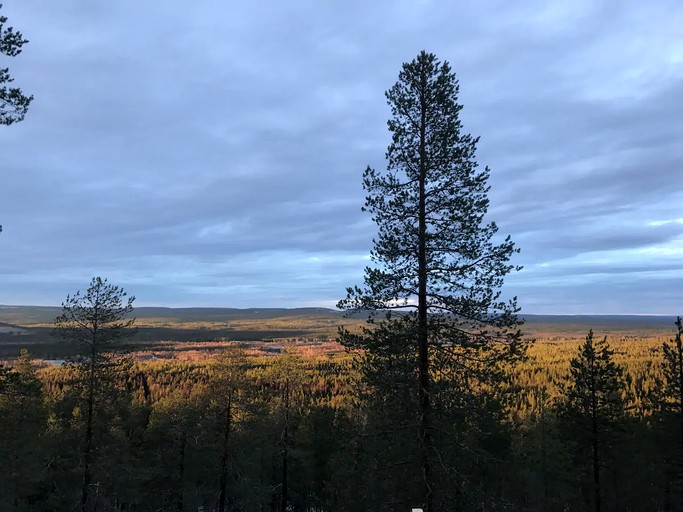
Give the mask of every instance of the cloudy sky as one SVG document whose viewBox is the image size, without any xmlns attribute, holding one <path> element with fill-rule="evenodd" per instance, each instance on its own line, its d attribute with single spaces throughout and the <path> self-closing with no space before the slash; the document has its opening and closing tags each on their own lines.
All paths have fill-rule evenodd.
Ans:
<svg viewBox="0 0 683 512">
<path fill-rule="evenodd" d="M 0 304 L 59 304 L 68 293 L 85 288 L 93 275 L 105 276 L 137 296 L 137 305 L 256 307 L 275 306 L 332 306 L 350 285 L 360 283 L 375 229 L 362 207 L 361 173 L 367 164 L 383 169 L 389 111 L 382 94 L 395 82 L 401 65 L 425 49 L 450 62 L 461 83 L 464 129 L 481 137 L 477 161 L 491 167 L 490 215 L 522 250 L 514 261 L 525 269 L 507 280 L 506 294 L 516 295 L 526 313 L 683 313 L 683 3 L 677 0 L 519 2 L 360 1 L 227 2 L 223 1 L 119 0 L 112 2 L 5 0 L 2 12 L 30 41 L 19 58 L 0 57 L 0 67 L 9 66 L 18 86 L 36 96 L 25 122 L 0 129 L 2 160 L 0 192 Z"/>
</svg>

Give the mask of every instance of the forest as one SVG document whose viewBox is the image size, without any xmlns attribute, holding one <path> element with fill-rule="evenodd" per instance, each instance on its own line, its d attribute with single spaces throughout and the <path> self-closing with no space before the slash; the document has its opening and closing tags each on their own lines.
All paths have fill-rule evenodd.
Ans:
<svg viewBox="0 0 683 512">
<path fill-rule="evenodd" d="M 280 355 L 256 355 L 237 343 L 222 352 L 198 361 L 139 361 L 118 353 L 110 355 L 98 370 L 94 409 L 90 505 L 92 510 L 269 510 L 332 511 L 409 510 L 418 482 L 405 445 L 396 441 L 403 433 L 383 431 L 413 414 L 407 404 L 388 404 L 386 394 L 364 387 L 352 353 L 325 355 L 306 354 L 294 343 Z M 496 390 L 471 389 L 457 406 L 464 416 L 459 428 L 457 470 L 461 510 L 587 510 L 593 507 L 592 432 L 582 403 L 592 391 L 606 394 L 599 404 L 600 465 L 604 479 L 601 496 L 606 510 L 680 510 L 681 402 L 678 384 L 680 332 L 672 321 L 671 336 L 620 335 L 608 340 L 608 351 L 597 333 L 592 336 L 594 363 L 602 370 L 593 389 L 581 379 L 591 358 L 584 339 L 539 339 L 529 347 L 525 360 L 510 368 Z M 87 403 L 87 363 L 38 366 L 26 352 L 0 371 L 0 483 L 3 510 L 78 510 L 80 505 Z"/>
</svg>

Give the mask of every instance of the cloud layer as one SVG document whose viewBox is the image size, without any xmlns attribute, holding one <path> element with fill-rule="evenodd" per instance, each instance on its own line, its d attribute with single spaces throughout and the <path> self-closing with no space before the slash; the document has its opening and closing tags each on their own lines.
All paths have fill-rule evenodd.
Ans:
<svg viewBox="0 0 683 512">
<path fill-rule="evenodd" d="M 25 0 L 4 4 L 3 15 L 30 40 L 22 56 L 0 63 L 9 66 L 17 84 L 36 98 L 24 123 L 0 129 L 3 163 L 0 193 L 0 303 L 55 304 L 100 273 L 134 293 L 141 304 L 240 306 L 333 305 L 348 286 L 360 282 L 375 227 L 360 210 L 364 196 L 359 177 L 367 164 L 383 168 L 388 110 L 382 93 L 395 82 L 401 64 L 425 49 L 450 62 L 460 78 L 464 128 L 481 137 L 478 161 L 491 167 L 491 216 L 523 249 L 516 261 L 525 269 L 509 279 L 506 289 L 530 313 L 680 313 L 683 278 L 683 191 L 679 185 L 683 160 L 683 38 L 683 6 L 675 0 L 654 3 L 591 1 L 559 2 L 343 2 L 332 6 L 318 2 L 226 4 L 222 2 L 132 1 L 84 4 L 73 0 L 56 4 Z"/>
</svg>

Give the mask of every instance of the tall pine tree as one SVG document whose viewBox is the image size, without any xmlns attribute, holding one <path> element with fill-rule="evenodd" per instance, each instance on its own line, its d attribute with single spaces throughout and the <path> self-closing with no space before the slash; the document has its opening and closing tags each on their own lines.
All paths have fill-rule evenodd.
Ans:
<svg viewBox="0 0 683 512">
<path fill-rule="evenodd" d="M 407 442 L 404 455 L 419 478 L 420 486 L 404 505 L 420 506 L 427 512 L 445 508 L 452 482 L 441 482 L 443 472 L 456 474 L 459 470 L 443 459 L 450 450 L 441 449 L 439 439 L 456 439 L 459 428 L 453 420 L 444 421 L 444 411 L 464 405 L 466 390 L 500 379 L 500 363 L 519 353 L 520 341 L 516 301 L 502 301 L 500 291 L 505 276 L 516 268 L 508 262 L 516 249 L 509 237 L 496 243 L 497 225 L 486 222 L 489 168 L 480 169 L 474 157 L 478 139 L 464 132 L 459 117 L 458 82 L 448 63 L 439 61 L 435 55 L 423 51 L 412 62 L 404 64 L 397 83 L 385 94 L 393 116 L 387 121 L 393 140 L 387 151 L 388 168 L 384 173 L 368 167 L 362 179 L 367 194 L 365 208 L 379 227 L 371 257 L 374 265 L 365 269 L 365 287 L 348 288 L 348 296 L 337 305 L 344 310 L 370 311 L 370 324 L 359 336 L 342 330 L 341 339 L 346 346 L 363 349 L 367 357 L 361 366 L 366 378 L 386 394 L 399 392 L 396 403 L 404 419 L 413 424 L 416 444 Z M 468 421 L 467 412 L 458 415 L 460 426 Z"/>
</svg>

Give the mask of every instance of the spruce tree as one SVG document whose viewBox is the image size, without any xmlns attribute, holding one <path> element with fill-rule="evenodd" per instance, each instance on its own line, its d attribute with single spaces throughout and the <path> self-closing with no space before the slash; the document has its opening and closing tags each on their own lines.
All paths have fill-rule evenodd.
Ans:
<svg viewBox="0 0 683 512">
<path fill-rule="evenodd" d="M 621 367 L 613 361 L 613 352 L 608 345 L 606 337 L 601 340 L 594 341 L 592 329 L 590 330 L 578 354 L 570 363 L 570 383 L 566 394 L 569 418 L 579 440 L 584 441 L 590 446 L 593 480 L 593 503 L 595 512 L 600 512 L 602 508 L 601 469 L 604 463 L 604 452 L 616 427 L 622 419 L 625 411 L 625 403 L 623 395 L 624 387 Z"/>
<path fill-rule="evenodd" d="M 341 330 L 341 341 L 348 347 L 362 349 L 365 356 L 361 369 L 366 377 L 390 402 L 392 393 L 397 393 L 394 411 L 413 423 L 416 442 L 401 447 L 407 457 L 416 457 L 409 467 L 419 475 L 420 489 L 403 505 L 420 506 L 428 512 L 439 509 L 435 494 L 447 494 L 453 483 L 438 483 L 437 471 L 458 472 L 444 462 L 445 453 L 436 438 L 453 439 L 459 434 L 455 423 L 442 421 L 445 410 L 464 405 L 464 395 L 478 383 L 491 383 L 501 378 L 501 363 L 521 353 L 516 300 L 503 301 L 500 290 L 505 276 L 516 268 L 508 262 L 516 249 L 509 237 L 496 241 L 497 225 L 487 221 L 489 168 L 480 169 L 475 159 L 478 138 L 464 132 L 459 116 L 462 106 L 458 102 L 459 84 L 448 62 L 440 62 L 435 55 L 422 51 L 413 61 L 404 64 L 396 84 L 385 93 L 392 115 L 387 124 L 393 139 L 387 150 L 387 170 L 381 173 L 368 166 L 362 178 L 367 195 L 364 210 L 370 213 L 379 230 L 371 255 L 373 265 L 365 269 L 365 287 L 347 288 L 347 297 L 337 305 L 341 309 L 370 312 L 369 325 L 360 335 Z M 467 413 L 460 413 L 461 424 L 468 422 Z"/>
</svg>

